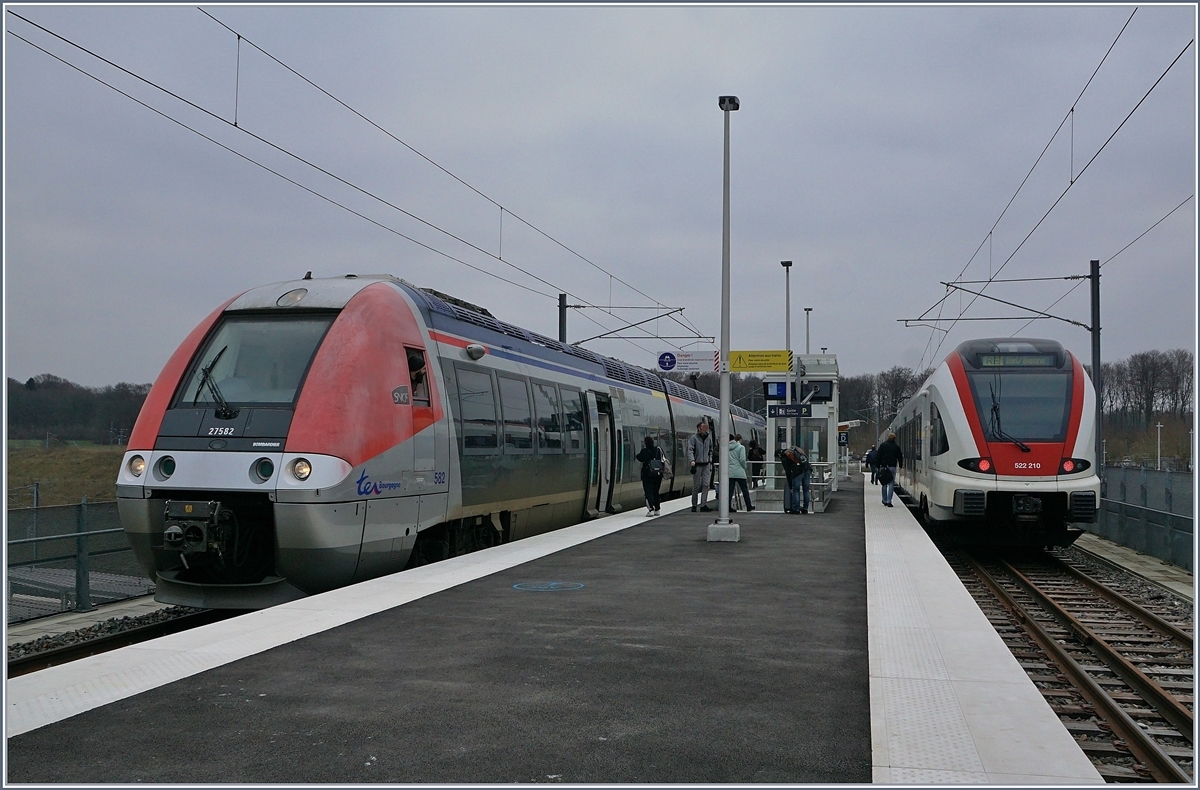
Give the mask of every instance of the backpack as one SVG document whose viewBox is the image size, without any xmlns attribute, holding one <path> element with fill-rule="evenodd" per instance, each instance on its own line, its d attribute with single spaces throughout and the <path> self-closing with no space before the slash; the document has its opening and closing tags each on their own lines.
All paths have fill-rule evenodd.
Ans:
<svg viewBox="0 0 1200 790">
<path fill-rule="evenodd" d="M 797 448 L 791 448 L 785 452 L 788 457 L 796 466 L 799 473 L 803 473 L 810 470 L 811 466 L 805 454 Z"/>
<path fill-rule="evenodd" d="M 663 456 L 661 448 L 657 448 L 657 452 L 656 457 L 652 458 L 649 463 L 649 467 L 651 475 L 660 478 L 664 475 L 664 468 Z"/>
</svg>

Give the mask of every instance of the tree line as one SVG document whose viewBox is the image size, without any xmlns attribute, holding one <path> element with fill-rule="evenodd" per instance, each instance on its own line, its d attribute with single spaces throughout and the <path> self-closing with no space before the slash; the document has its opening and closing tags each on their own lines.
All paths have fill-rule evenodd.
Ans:
<svg viewBox="0 0 1200 790">
<path fill-rule="evenodd" d="M 122 444 L 127 440 L 151 385 L 123 383 L 97 388 L 83 386 L 51 374 L 41 374 L 23 383 L 12 378 L 7 379 L 8 415 L 8 439 L 44 441 L 48 444 L 66 441 L 89 441 L 99 444 Z"/>
<path fill-rule="evenodd" d="M 42 374 L 23 382 L 8 378 L 8 438 L 45 440 L 48 434 L 61 440 L 86 440 L 104 444 L 127 438 L 151 385 L 122 383 L 100 388 L 86 387 L 50 374 Z M 1193 351 L 1183 349 L 1138 352 L 1123 360 L 1102 364 L 1105 425 L 1124 431 L 1148 430 L 1163 416 L 1190 422 L 1194 407 Z M 839 418 L 844 421 L 859 419 L 869 423 L 865 430 L 851 432 L 852 450 L 864 441 L 869 445 L 931 373 L 933 367 L 918 371 L 908 367 L 896 366 L 881 372 L 840 378 Z M 745 409 L 765 415 L 761 375 L 731 375 L 732 401 Z M 666 377 L 719 398 L 719 374 L 710 372 L 693 375 L 673 373 Z"/>
</svg>

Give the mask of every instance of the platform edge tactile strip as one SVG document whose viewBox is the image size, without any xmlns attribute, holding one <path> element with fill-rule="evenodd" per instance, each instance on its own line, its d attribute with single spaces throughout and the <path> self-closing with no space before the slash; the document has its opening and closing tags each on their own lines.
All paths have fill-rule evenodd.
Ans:
<svg viewBox="0 0 1200 790">
<path fill-rule="evenodd" d="M 93 709 L 430 595 L 648 521 L 646 516 L 636 513 L 614 515 L 325 593 L 8 680 L 5 698 L 6 737 L 13 737 Z M 662 516 L 690 507 L 686 498 L 662 503 Z"/>
<path fill-rule="evenodd" d="M 1104 784 L 1101 777 L 1060 722 L 911 513 L 896 499 L 894 508 L 882 507 L 877 486 L 864 486 L 866 544 L 873 778 L 880 784 Z"/>
</svg>

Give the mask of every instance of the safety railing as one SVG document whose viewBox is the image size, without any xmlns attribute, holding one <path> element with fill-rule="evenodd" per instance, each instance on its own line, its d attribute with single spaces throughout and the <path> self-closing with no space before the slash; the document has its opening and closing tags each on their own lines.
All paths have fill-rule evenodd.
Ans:
<svg viewBox="0 0 1200 790">
<path fill-rule="evenodd" d="M 12 623 L 65 611 L 89 611 L 94 605 L 148 594 L 154 592 L 154 584 L 145 575 L 135 558 L 121 527 L 116 502 L 88 502 L 85 497 L 78 505 L 9 509 L 7 513 L 7 567 L 6 580 L 7 622 Z"/>
<path fill-rule="evenodd" d="M 1110 499 L 1102 498 L 1100 510 L 1095 524 L 1087 525 L 1088 530 L 1114 542 L 1166 561 L 1189 571 L 1193 571 L 1193 521 L 1192 517 Z"/>
</svg>

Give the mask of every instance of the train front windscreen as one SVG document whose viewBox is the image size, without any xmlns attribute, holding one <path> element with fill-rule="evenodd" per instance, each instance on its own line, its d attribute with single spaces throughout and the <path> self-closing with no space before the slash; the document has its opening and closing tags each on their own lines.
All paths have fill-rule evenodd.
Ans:
<svg viewBox="0 0 1200 790">
<path fill-rule="evenodd" d="M 196 359 L 174 405 L 178 408 L 241 406 L 288 406 L 294 402 L 298 389 L 316 350 L 334 318 L 333 314 L 296 316 L 232 315 L 226 317 Z"/>
<path fill-rule="evenodd" d="M 1002 369 L 974 371 L 968 373 L 975 404 L 988 441 L 1002 441 L 1014 439 L 1026 442 L 1063 442 L 1066 437 L 1071 407 L 1072 375 L 1070 369 L 1062 370 L 1006 368 Z"/>
</svg>

